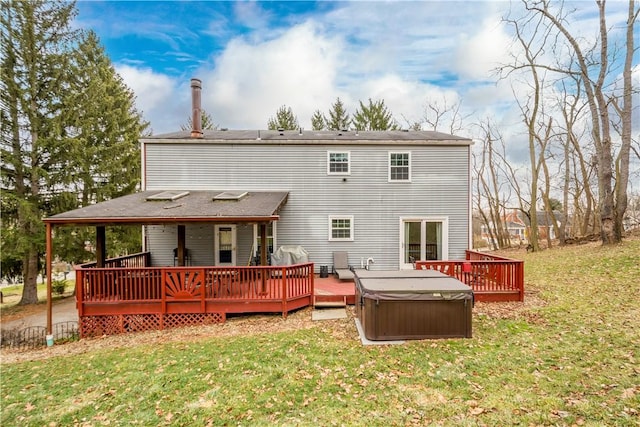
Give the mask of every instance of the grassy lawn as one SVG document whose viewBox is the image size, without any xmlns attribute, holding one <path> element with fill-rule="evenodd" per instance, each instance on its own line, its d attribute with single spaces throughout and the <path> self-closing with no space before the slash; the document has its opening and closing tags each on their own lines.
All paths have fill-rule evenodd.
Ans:
<svg viewBox="0 0 640 427">
<path fill-rule="evenodd" d="M 614 248 L 587 245 L 512 256 L 525 258 L 527 290 L 545 303 L 507 315 L 491 315 L 491 305 L 481 314 L 474 314 L 473 339 L 412 341 L 403 345 L 361 346 L 352 323 L 314 322 L 313 327 L 292 332 L 258 333 L 223 338 L 217 337 L 153 345 L 135 345 L 126 349 L 100 349 L 77 355 L 1 365 L 1 426 L 83 425 L 181 425 L 188 426 L 227 425 L 489 425 L 536 425 L 640 426 L 640 240 L 636 239 Z"/>
</svg>

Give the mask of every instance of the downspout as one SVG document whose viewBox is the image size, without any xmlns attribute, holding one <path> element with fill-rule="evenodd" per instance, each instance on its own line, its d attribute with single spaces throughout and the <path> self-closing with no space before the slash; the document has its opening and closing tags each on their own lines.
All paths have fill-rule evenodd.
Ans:
<svg viewBox="0 0 640 427">
<path fill-rule="evenodd" d="M 53 258 L 52 253 L 53 249 L 52 244 L 52 223 L 46 223 L 46 259 L 47 293 L 47 334 L 50 335 L 52 334 L 52 264 Z"/>
<path fill-rule="evenodd" d="M 473 251 L 473 199 L 472 194 L 473 190 L 472 175 L 471 171 L 472 167 L 471 164 L 473 139 L 468 147 L 468 249 Z"/>
<path fill-rule="evenodd" d="M 140 141 L 141 148 L 140 152 L 141 158 L 141 190 L 146 192 L 146 159 L 147 155 L 146 150 L 147 146 L 144 141 Z M 142 246 L 142 251 L 147 252 L 146 226 L 141 224 Z"/>
</svg>

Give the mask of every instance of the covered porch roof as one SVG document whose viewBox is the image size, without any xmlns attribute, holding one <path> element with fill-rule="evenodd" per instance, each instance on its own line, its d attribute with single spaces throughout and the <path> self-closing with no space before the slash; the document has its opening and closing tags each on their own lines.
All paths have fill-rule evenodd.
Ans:
<svg viewBox="0 0 640 427">
<path fill-rule="evenodd" d="M 97 225 L 120 224 L 155 224 L 205 222 L 267 222 L 278 220 L 280 211 L 287 201 L 288 191 L 255 191 L 201 190 L 147 190 L 44 218 L 45 223 L 53 225 Z"/>
<path fill-rule="evenodd" d="M 109 225 L 127 225 L 175 224 L 178 229 L 177 253 L 180 265 L 184 265 L 185 241 L 185 223 L 260 223 L 261 259 L 266 262 L 266 224 L 279 219 L 279 213 L 288 200 L 288 191 L 172 190 L 147 190 L 48 217 L 43 219 L 46 226 L 47 303 L 47 329 L 50 334 L 52 330 L 52 280 L 51 267 L 53 259 L 53 236 L 52 229 L 57 226 L 96 226 L 96 265 L 103 268 L 106 257 L 106 240 L 105 227 Z"/>
</svg>

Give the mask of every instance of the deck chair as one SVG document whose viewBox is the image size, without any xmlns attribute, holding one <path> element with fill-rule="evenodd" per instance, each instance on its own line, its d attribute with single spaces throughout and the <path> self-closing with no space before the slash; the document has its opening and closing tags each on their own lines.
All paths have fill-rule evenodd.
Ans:
<svg viewBox="0 0 640 427">
<path fill-rule="evenodd" d="M 353 280 L 355 276 L 348 262 L 348 253 L 345 251 L 334 251 L 333 254 L 333 271 L 337 276 L 340 280 Z"/>
</svg>

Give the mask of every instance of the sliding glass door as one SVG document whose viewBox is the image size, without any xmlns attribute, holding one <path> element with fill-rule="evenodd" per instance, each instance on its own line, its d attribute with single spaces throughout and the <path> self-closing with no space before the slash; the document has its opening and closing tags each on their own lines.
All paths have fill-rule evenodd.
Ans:
<svg viewBox="0 0 640 427">
<path fill-rule="evenodd" d="M 447 218 L 438 218 L 427 217 L 423 218 L 401 218 L 400 255 L 400 267 L 403 269 L 413 268 L 413 263 L 418 260 L 440 260 L 448 258 L 448 222 Z"/>
</svg>

